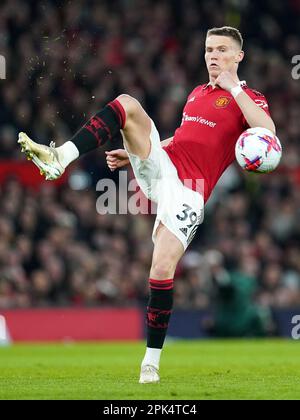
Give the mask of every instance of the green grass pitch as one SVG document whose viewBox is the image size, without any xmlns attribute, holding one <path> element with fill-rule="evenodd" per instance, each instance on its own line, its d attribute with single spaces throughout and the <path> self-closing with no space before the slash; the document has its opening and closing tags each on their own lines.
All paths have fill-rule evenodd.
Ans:
<svg viewBox="0 0 300 420">
<path fill-rule="evenodd" d="M 139 365 L 144 353 L 144 344 L 140 342 L 134 343 L 117 343 L 21 344 L 0 348 L 0 399 L 90 399 L 107 400 L 172 399 L 176 400 L 193 399 L 197 400 L 210 399 L 300 399 L 300 376 L 299 341 L 277 340 L 257 340 L 205 341 L 171 341 L 166 343 L 161 362 L 161 383 L 138 385 Z"/>
</svg>

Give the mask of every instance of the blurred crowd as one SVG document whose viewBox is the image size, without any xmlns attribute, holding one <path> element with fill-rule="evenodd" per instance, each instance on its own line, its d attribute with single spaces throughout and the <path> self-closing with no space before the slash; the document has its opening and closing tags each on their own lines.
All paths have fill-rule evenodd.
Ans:
<svg viewBox="0 0 300 420">
<path fill-rule="evenodd" d="M 226 24 L 239 27 L 244 37 L 246 58 L 240 69 L 240 78 L 266 95 L 284 150 L 281 168 L 272 175 L 247 176 L 234 166 L 225 173 L 207 206 L 205 221 L 176 271 L 175 306 L 182 308 L 210 308 L 234 294 L 222 292 L 225 284 L 235 290 L 237 277 L 246 286 L 250 304 L 263 308 L 300 306 L 300 192 L 300 80 L 292 77 L 292 56 L 300 54 L 300 40 L 297 32 L 300 16 L 300 4 L 298 0 L 281 1 L 187 0 L 153 1 L 148 0 L 72 1 L 32 1 L 10 0 L 0 4 L 0 52 L 7 60 L 7 80 L 1 80 L 0 153 L 1 160 L 22 159 L 16 145 L 17 132 L 23 130 L 47 145 L 53 139 L 58 146 L 67 139 L 97 110 L 120 93 L 129 93 L 139 100 L 156 123 L 163 139 L 169 137 L 180 123 L 182 108 L 187 95 L 195 85 L 208 81 L 203 58 L 203 46 L 207 29 Z M 96 211 L 96 181 L 105 177 L 118 178 L 107 170 L 103 153 L 96 151 L 73 165 L 70 171 L 80 176 L 58 189 L 49 183 L 38 191 L 23 188 L 19 181 L 10 178 L 0 188 L 0 308 L 66 305 L 132 305 L 146 302 L 148 291 L 147 281 L 152 249 L 151 235 L 153 216 L 99 215 Z M 110 148 L 120 147 L 121 143 L 119 138 Z"/>
</svg>

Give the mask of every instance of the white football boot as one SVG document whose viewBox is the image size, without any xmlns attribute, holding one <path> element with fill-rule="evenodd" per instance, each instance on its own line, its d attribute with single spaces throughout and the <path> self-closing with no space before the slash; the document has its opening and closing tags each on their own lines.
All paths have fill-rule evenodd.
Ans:
<svg viewBox="0 0 300 420">
<path fill-rule="evenodd" d="M 160 380 L 159 374 L 157 368 L 151 365 L 147 364 L 148 365 L 143 365 L 141 368 L 139 383 L 141 384 L 150 383 L 158 383 Z"/>
<path fill-rule="evenodd" d="M 49 146 L 42 145 L 37 143 L 32 140 L 24 133 L 20 131 L 18 142 L 21 146 L 21 151 L 27 155 L 27 159 L 32 161 L 39 169 L 41 175 L 45 176 L 45 180 L 54 180 L 58 178 L 63 174 L 65 170 L 61 164 L 59 160 L 58 152 L 55 148 L 55 143 L 51 142 Z"/>
</svg>

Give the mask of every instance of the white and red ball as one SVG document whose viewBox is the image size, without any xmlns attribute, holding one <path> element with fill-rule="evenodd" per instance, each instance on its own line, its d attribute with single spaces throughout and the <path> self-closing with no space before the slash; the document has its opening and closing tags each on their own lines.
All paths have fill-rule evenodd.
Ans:
<svg viewBox="0 0 300 420">
<path fill-rule="evenodd" d="M 240 166 L 245 170 L 250 172 L 267 173 L 274 171 L 279 164 L 282 154 L 282 147 L 278 137 L 269 130 L 261 127 L 256 127 L 254 128 L 249 128 L 240 135 L 236 143 L 235 151 L 236 159 Z"/>
</svg>

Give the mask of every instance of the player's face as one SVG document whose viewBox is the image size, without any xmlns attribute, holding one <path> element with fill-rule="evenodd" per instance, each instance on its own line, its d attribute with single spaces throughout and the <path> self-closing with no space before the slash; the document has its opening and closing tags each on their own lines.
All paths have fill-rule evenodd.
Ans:
<svg viewBox="0 0 300 420">
<path fill-rule="evenodd" d="M 243 53 L 240 49 L 238 44 L 233 38 L 226 36 L 212 35 L 206 38 L 205 53 L 205 59 L 208 72 L 211 80 L 217 78 L 220 73 L 224 71 L 229 71 L 236 74 L 238 63 L 243 59 Z"/>
</svg>

